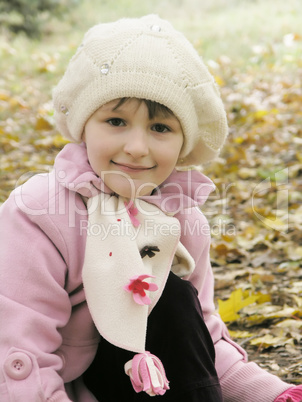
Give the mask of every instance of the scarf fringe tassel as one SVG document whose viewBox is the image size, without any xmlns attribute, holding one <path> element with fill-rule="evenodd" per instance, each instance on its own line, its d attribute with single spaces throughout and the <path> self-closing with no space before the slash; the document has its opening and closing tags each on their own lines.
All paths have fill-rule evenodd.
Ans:
<svg viewBox="0 0 302 402">
<path fill-rule="evenodd" d="M 138 393 L 144 390 L 149 396 L 162 395 L 169 389 L 169 382 L 166 377 L 165 371 L 162 362 L 157 357 L 153 355 L 149 352 L 146 352 L 135 355 L 133 359 L 127 362 L 124 367 L 126 373 L 130 378 L 134 390 Z"/>
</svg>

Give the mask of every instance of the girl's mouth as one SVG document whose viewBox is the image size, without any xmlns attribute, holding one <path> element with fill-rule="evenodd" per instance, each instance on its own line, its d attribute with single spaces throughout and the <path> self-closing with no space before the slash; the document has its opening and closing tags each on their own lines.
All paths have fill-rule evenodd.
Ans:
<svg viewBox="0 0 302 402">
<path fill-rule="evenodd" d="M 139 165 L 135 165 L 129 164 L 119 163 L 112 161 L 113 164 L 117 166 L 122 170 L 128 172 L 138 172 L 145 171 L 149 170 L 153 168 L 153 166 L 151 167 Z"/>
</svg>

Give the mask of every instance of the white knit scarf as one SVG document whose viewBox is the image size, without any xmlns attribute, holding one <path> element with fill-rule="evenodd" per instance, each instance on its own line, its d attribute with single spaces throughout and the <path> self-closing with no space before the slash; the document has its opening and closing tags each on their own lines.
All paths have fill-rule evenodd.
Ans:
<svg viewBox="0 0 302 402">
<path fill-rule="evenodd" d="M 186 275 L 192 272 L 194 268 L 194 260 L 179 240 L 180 236 L 180 223 L 175 217 L 165 215 L 158 207 L 139 199 L 134 201 L 139 213 L 135 217 L 140 225 L 136 227 L 132 224 L 131 211 L 127 207 L 123 198 L 101 193 L 88 200 L 88 213 L 87 242 L 82 276 L 88 306 L 95 324 L 101 335 L 111 343 L 121 348 L 138 353 L 145 352 L 145 346 L 148 316 L 162 294 L 170 270 L 180 276 Z M 154 276 L 151 280 L 158 286 L 158 291 L 146 292 L 151 300 L 151 305 L 140 305 L 135 302 L 131 293 L 127 292 L 124 288 L 132 277 L 143 274 Z M 159 250 L 141 257 L 141 249 L 152 247 Z"/>
</svg>

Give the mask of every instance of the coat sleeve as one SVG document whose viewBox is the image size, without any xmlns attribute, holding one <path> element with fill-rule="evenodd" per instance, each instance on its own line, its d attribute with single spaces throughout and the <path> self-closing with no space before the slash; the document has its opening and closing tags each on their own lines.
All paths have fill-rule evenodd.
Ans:
<svg viewBox="0 0 302 402">
<path fill-rule="evenodd" d="M 247 363 L 247 353 L 237 344 L 232 340 L 226 327 L 219 315 L 215 310 L 214 299 L 214 282 L 213 273 L 210 262 L 210 247 L 211 239 L 209 226 L 206 219 L 199 209 L 196 208 L 193 212 L 189 210 L 181 217 L 182 221 L 182 242 L 187 248 L 193 257 L 196 263 L 196 267 L 192 274 L 185 279 L 190 280 L 197 289 L 205 321 L 211 335 L 215 348 L 215 363 L 216 369 L 221 385 L 225 402 L 273 402 L 277 396 L 292 386 L 282 381 L 277 377 L 267 372 L 254 363 Z"/>
<path fill-rule="evenodd" d="M 71 304 L 67 293 L 64 288 L 67 269 L 62 253 L 64 243 L 61 235 L 47 214 L 31 214 L 22 212 L 18 207 L 17 196 L 12 196 L 3 204 L 0 210 L 0 300 L 0 401 L 66 402 L 70 400 L 65 392 L 64 383 L 58 373 L 62 366 L 62 359 L 54 353 L 59 347 L 62 341 L 59 329 L 65 326 L 71 313 Z M 34 205 L 36 211 L 44 209 L 40 206 Z M 29 204 L 33 205 L 34 201 L 28 200 Z M 57 248 L 59 242 L 61 250 Z"/>
</svg>

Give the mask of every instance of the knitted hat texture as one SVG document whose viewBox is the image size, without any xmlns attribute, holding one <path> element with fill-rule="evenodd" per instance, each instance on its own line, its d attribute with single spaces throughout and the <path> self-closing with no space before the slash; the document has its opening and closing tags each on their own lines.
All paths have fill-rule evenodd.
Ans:
<svg viewBox="0 0 302 402">
<path fill-rule="evenodd" d="M 157 15 L 149 15 L 139 18 L 125 18 L 112 23 L 101 23 L 91 28 L 86 34 L 82 43 L 71 60 L 63 77 L 53 92 L 55 119 L 59 131 L 70 140 L 80 142 L 85 124 L 91 115 L 104 104 L 123 97 L 133 97 L 155 101 L 168 107 L 180 121 L 184 135 L 184 143 L 180 156 L 182 166 L 197 165 L 210 161 L 218 155 L 228 132 L 226 116 L 217 85 L 196 50 L 183 34 L 175 30 L 168 21 L 160 19 Z"/>
</svg>

